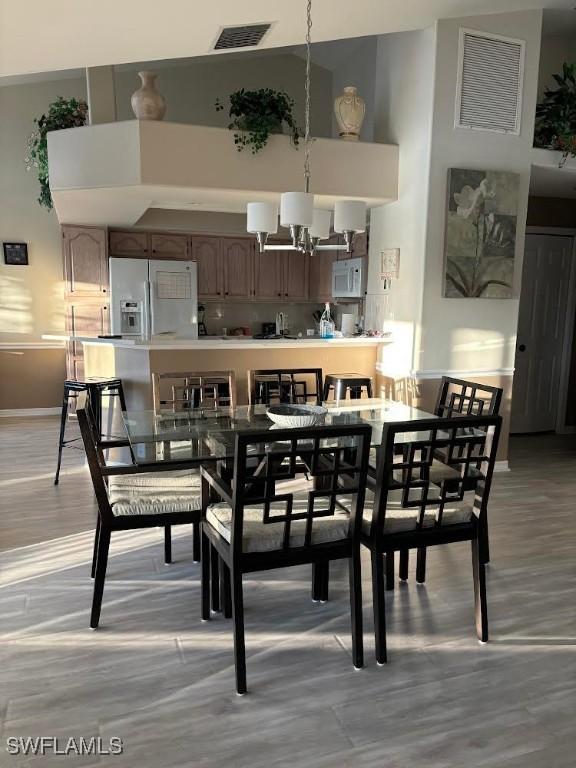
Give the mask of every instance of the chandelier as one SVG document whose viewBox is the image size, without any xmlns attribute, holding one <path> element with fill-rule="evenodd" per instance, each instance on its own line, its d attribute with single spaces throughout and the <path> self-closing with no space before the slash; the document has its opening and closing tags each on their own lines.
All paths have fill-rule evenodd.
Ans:
<svg viewBox="0 0 576 768">
<path fill-rule="evenodd" d="M 344 236 L 345 245 L 321 245 L 321 241 L 330 238 L 331 211 L 314 207 L 314 194 L 310 192 L 310 151 L 311 147 L 310 126 L 311 37 L 312 20 L 311 15 L 312 0 L 307 0 L 306 62 L 305 77 L 305 124 L 304 147 L 304 192 L 286 192 L 281 195 L 280 206 L 280 225 L 290 229 L 292 243 L 287 245 L 267 245 L 268 236 L 278 232 L 278 206 L 273 202 L 250 202 L 247 206 L 247 231 L 256 236 L 260 252 L 268 250 L 297 250 L 311 254 L 319 250 L 343 250 L 351 252 L 354 235 L 365 231 L 366 223 L 366 205 L 364 201 L 352 200 L 337 200 L 334 209 L 334 231 Z"/>
</svg>

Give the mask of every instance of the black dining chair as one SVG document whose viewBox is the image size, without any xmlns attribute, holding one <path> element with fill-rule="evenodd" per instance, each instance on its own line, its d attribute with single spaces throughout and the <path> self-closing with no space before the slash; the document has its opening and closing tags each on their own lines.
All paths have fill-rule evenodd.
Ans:
<svg viewBox="0 0 576 768">
<path fill-rule="evenodd" d="M 464 541 L 471 541 L 477 637 L 483 642 L 488 641 L 488 626 L 485 567 L 481 554 L 481 546 L 501 424 L 501 416 L 457 416 L 418 422 L 416 430 L 413 422 L 390 423 L 384 427 L 381 458 L 378 465 L 372 509 L 366 504 L 361 531 L 361 543 L 371 551 L 373 598 L 377 663 L 387 662 L 385 605 L 384 560 L 393 552 L 417 549 L 419 553 L 429 547 Z M 444 462 L 458 474 L 458 480 L 435 482 L 430 478 L 437 451 L 442 453 Z"/>
<path fill-rule="evenodd" d="M 363 658 L 359 529 L 362 517 L 371 432 L 368 424 L 346 426 L 322 426 L 299 429 L 252 432 L 241 432 L 236 435 L 233 481 L 230 486 L 210 467 L 202 467 L 203 479 L 218 500 L 209 506 L 202 527 L 202 619 L 210 619 L 210 570 L 208 556 L 210 545 L 216 549 L 223 565 L 222 571 L 225 616 L 232 614 L 237 693 L 243 694 L 247 692 L 242 578 L 243 574 L 306 564 L 318 565 L 337 559 L 347 559 L 349 563 L 353 663 L 356 668 L 363 667 Z M 296 477 L 304 463 L 311 481 L 308 491 L 278 491 L 277 485 Z"/>
<path fill-rule="evenodd" d="M 171 525 L 191 524 L 194 532 L 194 540 L 199 548 L 200 526 L 208 500 L 202 494 L 202 485 L 199 473 L 189 469 L 174 469 L 171 464 L 108 466 L 104 454 L 105 449 L 126 446 L 128 441 L 102 441 L 86 397 L 83 393 L 78 399 L 77 416 L 97 502 L 98 510 L 92 565 L 94 588 L 90 624 L 91 629 L 98 627 L 100 616 L 111 534 L 116 531 L 158 527 L 165 527 L 165 559 L 167 563 L 171 561 Z"/>
<path fill-rule="evenodd" d="M 444 418 L 470 416 L 499 415 L 503 392 L 501 388 L 461 379 L 444 376 L 441 381 L 434 410 L 435 415 Z M 451 481 L 458 485 L 460 476 L 459 469 L 451 466 L 445 461 L 442 450 L 437 450 L 430 471 L 431 481 L 438 484 Z M 421 584 L 425 582 L 426 562 L 426 549 L 418 552 L 416 572 L 416 581 Z M 399 579 L 407 582 L 409 570 L 409 554 L 407 550 L 399 552 Z M 386 563 L 386 588 L 391 591 L 394 587 L 394 553 L 389 553 Z M 485 563 L 489 562 L 488 518 L 486 519 L 481 546 L 481 557 Z M 372 478 L 375 474 L 374 461 L 372 461 L 369 473 Z M 474 482 L 472 477 L 469 482 Z"/>
<path fill-rule="evenodd" d="M 248 371 L 249 404 L 254 405 L 260 404 L 271 405 L 279 403 L 302 404 L 311 403 L 321 405 L 323 397 L 323 374 L 321 368 L 284 368 L 280 369 L 264 369 Z"/>
</svg>

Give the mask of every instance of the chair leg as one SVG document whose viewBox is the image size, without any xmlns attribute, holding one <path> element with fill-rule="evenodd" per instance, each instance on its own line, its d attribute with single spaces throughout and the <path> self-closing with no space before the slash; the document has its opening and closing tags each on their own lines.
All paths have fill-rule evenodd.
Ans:
<svg viewBox="0 0 576 768">
<path fill-rule="evenodd" d="M 242 586 L 242 574 L 233 567 L 231 569 L 231 581 L 232 611 L 234 630 L 234 652 L 236 676 L 236 689 L 238 694 L 242 695 L 247 692 L 244 625 L 243 593 Z"/>
<path fill-rule="evenodd" d="M 67 418 L 69 395 L 68 389 L 65 386 L 64 390 L 62 407 L 60 428 L 58 450 L 58 454 L 57 465 L 54 482 L 54 486 L 58 484 L 61 465 L 62 452 L 64 443 L 65 427 Z"/>
<path fill-rule="evenodd" d="M 404 581 L 408 581 L 409 559 L 409 549 L 400 550 L 399 563 L 399 576 L 400 580 Z"/>
<path fill-rule="evenodd" d="M 201 556 L 201 544 L 200 523 L 196 522 L 192 524 L 193 534 L 193 540 L 192 544 L 193 552 L 193 562 L 197 563 L 200 562 Z"/>
<path fill-rule="evenodd" d="M 358 546 L 353 552 L 349 560 L 349 576 L 352 638 L 352 655 L 354 667 L 359 670 L 364 666 L 363 643 L 363 624 L 362 601 L 361 564 L 360 551 Z M 327 588 L 327 575 L 326 577 L 326 590 Z"/>
<path fill-rule="evenodd" d="M 219 556 L 217 551 L 214 547 L 210 547 L 211 550 L 210 555 L 211 577 L 211 599 L 212 609 L 215 613 L 220 611 L 220 598 L 219 575 Z"/>
<path fill-rule="evenodd" d="M 426 572 L 426 559 L 427 549 L 424 547 L 419 547 L 417 551 L 416 579 L 416 583 L 422 584 L 425 582 Z"/>
<path fill-rule="evenodd" d="M 231 587 L 230 570 L 228 566 L 221 557 L 220 559 L 220 594 L 223 616 L 228 619 L 232 617 Z"/>
<path fill-rule="evenodd" d="M 101 524 L 99 514 L 97 518 L 96 527 L 94 541 L 93 556 L 91 570 L 91 576 L 92 580 L 95 577 L 97 560 L 98 546 Z"/>
<path fill-rule="evenodd" d="M 322 573 L 321 586 L 321 590 L 320 601 L 323 603 L 327 602 L 329 598 L 329 572 L 330 564 L 327 560 L 323 565 Z"/>
<path fill-rule="evenodd" d="M 395 569 L 394 564 L 395 557 L 393 551 L 389 552 L 386 552 L 385 557 L 386 579 L 386 590 L 393 590 L 394 588 L 395 575 L 394 572 Z"/>
<path fill-rule="evenodd" d="M 311 598 L 313 602 L 319 602 L 321 594 L 321 584 L 322 580 L 321 575 L 321 571 L 322 565 L 318 562 L 314 562 L 312 565 L 312 583 Z"/>
<path fill-rule="evenodd" d="M 204 622 L 210 619 L 210 551 L 211 549 L 209 540 L 201 526 L 200 536 L 201 540 L 201 617 Z"/>
<path fill-rule="evenodd" d="M 386 637 L 385 600 L 384 569 L 382 555 L 376 551 L 371 551 L 372 577 L 373 601 L 375 636 L 375 646 L 377 663 L 381 665 L 387 662 Z"/>
<path fill-rule="evenodd" d="M 487 517 L 485 514 L 481 528 L 480 535 L 480 549 L 482 562 L 486 564 L 490 562 L 489 542 L 488 523 Z"/>
<path fill-rule="evenodd" d="M 106 571 L 111 532 L 106 527 L 101 527 L 99 535 L 98 548 L 92 608 L 90 622 L 90 627 L 94 629 L 98 627 L 100 616 Z"/>
<path fill-rule="evenodd" d="M 165 564 L 172 564 L 172 557 L 171 534 L 171 526 L 167 524 L 164 528 L 164 552 Z"/>
<path fill-rule="evenodd" d="M 478 639 L 482 642 L 488 642 L 488 621 L 485 570 L 485 564 L 482 560 L 481 555 L 480 539 L 476 538 L 471 541 L 474 588 L 475 612 L 475 620 Z"/>
</svg>

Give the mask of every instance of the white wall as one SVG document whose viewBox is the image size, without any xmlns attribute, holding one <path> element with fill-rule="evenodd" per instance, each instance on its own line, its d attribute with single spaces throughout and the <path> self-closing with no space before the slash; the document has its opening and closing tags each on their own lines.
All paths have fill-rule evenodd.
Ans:
<svg viewBox="0 0 576 768">
<path fill-rule="evenodd" d="M 511 171 L 520 174 L 520 187 L 516 245 L 515 296 L 519 293 L 524 241 L 537 88 L 542 15 L 540 10 L 517 13 L 444 20 L 438 22 L 430 176 L 421 344 L 415 355 L 414 366 L 418 371 L 451 370 L 488 370 L 513 368 L 514 362 L 518 300 L 476 299 L 443 299 L 444 248 L 447 172 L 450 167 Z M 454 128 L 454 124 L 459 30 L 461 26 L 526 40 L 526 49 L 521 131 L 519 136 Z"/>
<path fill-rule="evenodd" d="M 34 128 L 33 120 L 48 110 L 49 105 L 57 96 L 86 98 L 84 79 L 65 79 L 28 84 L 0 87 L 0 241 L 22 241 L 28 243 L 29 266 L 6 266 L 0 254 L 0 342 L 32 342 L 40 339 L 42 333 L 64 331 L 63 276 L 60 230 L 55 213 L 41 208 L 37 202 L 39 188 L 35 168 L 27 173 L 24 162 L 27 138 Z"/>
<path fill-rule="evenodd" d="M 396 341 L 385 349 L 382 371 L 391 376 L 403 376 L 411 370 L 415 343 L 419 335 L 425 263 L 425 246 L 432 115 L 434 94 L 435 30 L 431 28 L 422 31 L 401 33 L 379 37 L 377 45 L 375 116 L 374 140 L 399 144 L 399 201 L 372 210 L 371 218 L 368 294 L 366 304 L 366 326 L 380 331 L 385 321 L 387 330 L 391 330 Z M 381 249 L 400 247 L 400 278 L 395 280 L 387 298 L 382 292 L 382 283 L 378 277 Z"/>
</svg>

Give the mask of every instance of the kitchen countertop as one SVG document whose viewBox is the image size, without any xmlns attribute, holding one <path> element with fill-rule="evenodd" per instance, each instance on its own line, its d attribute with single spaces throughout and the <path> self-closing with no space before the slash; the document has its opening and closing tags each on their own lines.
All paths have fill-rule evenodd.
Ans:
<svg viewBox="0 0 576 768">
<path fill-rule="evenodd" d="M 320 347 L 328 345 L 332 347 L 367 346 L 376 346 L 392 342 L 390 337 L 347 337 L 327 339 L 305 337 L 293 339 L 255 339 L 251 337 L 238 336 L 222 337 L 202 337 L 198 339 L 152 339 L 148 341 L 143 341 L 132 339 L 108 339 L 60 334 L 45 334 L 42 338 L 46 340 L 67 342 L 72 340 L 91 345 L 111 345 L 115 347 L 146 351 L 174 349 L 197 349 L 201 350 L 212 349 L 259 349 L 275 347 L 287 348 Z"/>
</svg>

